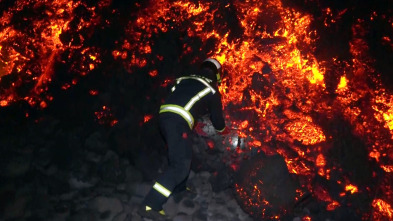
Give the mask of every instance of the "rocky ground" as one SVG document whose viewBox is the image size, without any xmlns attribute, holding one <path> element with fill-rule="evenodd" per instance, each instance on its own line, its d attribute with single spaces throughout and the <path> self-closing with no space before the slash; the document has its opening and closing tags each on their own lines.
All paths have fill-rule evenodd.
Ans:
<svg viewBox="0 0 393 221">
<path fill-rule="evenodd" d="M 94 123 L 64 121 L 51 116 L 44 116 L 35 121 L 13 120 L 18 118 L 0 118 L 4 124 L 0 129 L 0 221 L 34 221 L 38 220 L 63 221 L 145 221 L 137 213 L 138 207 L 158 176 L 168 166 L 165 143 L 161 139 L 155 117 L 141 124 L 132 124 L 128 116 L 114 126 L 98 126 Z M 255 151 L 243 151 L 248 140 L 238 138 L 235 130 L 225 137 L 217 135 L 206 119 L 201 120 L 208 125 L 202 128 L 206 135 L 192 133 L 193 160 L 187 184 L 195 191 L 172 195 L 164 206 L 167 217 L 166 221 L 251 221 L 256 219 L 246 213 L 234 189 L 234 183 L 238 181 L 238 171 L 248 167 L 237 167 L 245 162 L 251 162 L 260 159 L 266 159 L 259 162 L 269 162 L 267 166 L 260 167 L 264 182 L 264 191 L 266 195 L 275 198 L 277 205 L 286 205 L 292 197 L 287 192 L 291 186 L 283 178 L 288 172 L 286 167 L 280 167 L 284 160 L 272 158 L 259 158 Z M 313 217 L 313 220 L 360 220 L 343 218 L 344 217 L 356 217 L 344 208 L 337 215 L 324 212 L 325 205 L 315 201 L 307 202 L 302 200 L 302 204 L 293 213 L 280 217 L 280 220 L 299 221 L 306 217 Z M 243 179 L 246 183 L 239 181 L 247 186 L 247 179 Z M 297 205 L 287 205 L 292 207 Z"/>
<path fill-rule="evenodd" d="M 139 157 L 122 154 L 114 148 L 109 148 L 111 144 L 105 130 L 91 130 L 84 132 L 86 126 L 70 129 L 64 128 L 64 124 L 54 119 L 49 118 L 39 123 L 23 126 L 23 135 L 19 136 L 3 133 L 2 140 L 0 195 L 0 220 L 19 221 L 25 220 L 80 221 L 103 220 L 112 221 L 134 221 L 145 220 L 137 214 L 137 208 L 153 183 L 154 177 L 164 170 L 167 164 L 165 152 L 152 151 L 149 155 L 139 152 Z M 223 172 L 217 177 L 217 171 L 225 171 L 222 161 L 228 154 L 221 148 L 211 148 L 211 142 L 215 143 L 223 139 L 219 137 L 211 139 L 194 135 L 194 157 L 193 168 L 187 182 L 194 188 L 194 193 L 177 194 L 169 198 L 164 207 L 168 220 L 185 221 L 198 221 L 211 220 L 218 221 L 253 220 L 240 207 L 235 199 L 233 190 L 230 186 L 230 177 Z"/>
</svg>

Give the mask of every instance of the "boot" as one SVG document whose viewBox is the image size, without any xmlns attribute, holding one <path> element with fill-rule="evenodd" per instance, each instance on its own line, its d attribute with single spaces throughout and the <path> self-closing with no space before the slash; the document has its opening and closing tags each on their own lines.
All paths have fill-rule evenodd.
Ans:
<svg viewBox="0 0 393 221">
<path fill-rule="evenodd" d="M 165 214 L 166 213 L 162 210 L 160 211 L 156 211 L 152 209 L 148 206 L 144 205 L 141 205 L 138 209 L 137 213 L 142 217 L 145 218 L 150 219 L 154 221 L 164 221 L 166 217 Z"/>
</svg>

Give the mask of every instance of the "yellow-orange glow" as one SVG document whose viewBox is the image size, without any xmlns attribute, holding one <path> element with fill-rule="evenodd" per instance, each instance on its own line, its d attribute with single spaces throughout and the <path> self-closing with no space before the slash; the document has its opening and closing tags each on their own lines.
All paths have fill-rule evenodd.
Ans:
<svg viewBox="0 0 393 221">
<path fill-rule="evenodd" d="M 346 76 L 342 76 L 340 79 L 340 81 L 337 89 L 339 89 L 337 90 L 343 89 L 347 87 L 348 80 L 344 77 Z"/>
<path fill-rule="evenodd" d="M 326 209 L 329 211 L 335 210 L 336 208 L 340 206 L 340 205 L 337 201 L 333 201 L 329 204 L 328 204 Z"/>
<path fill-rule="evenodd" d="M 241 128 L 243 129 L 247 128 L 249 124 L 247 120 L 243 121 L 240 125 Z"/>
<path fill-rule="evenodd" d="M 316 162 L 316 166 L 320 167 L 324 167 L 326 165 L 326 161 L 323 155 L 321 154 L 320 153 L 317 157 Z"/>
<path fill-rule="evenodd" d="M 358 188 L 355 186 L 351 184 L 350 184 L 346 186 L 345 189 L 346 191 L 350 191 L 352 195 L 353 194 L 358 192 Z"/>
<path fill-rule="evenodd" d="M 0 106 L 2 106 L 3 107 L 8 105 L 8 102 L 5 100 L 1 100 L 0 102 Z"/>
<path fill-rule="evenodd" d="M 381 165 L 381 167 L 384 171 L 388 173 L 392 173 L 393 171 L 393 165 Z"/>
<path fill-rule="evenodd" d="M 369 153 L 369 157 L 373 158 L 378 162 L 380 157 L 380 153 L 376 151 L 372 151 Z"/>
<path fill-rule="evenodd" d="M 322 73 L 318 68 L 314 67 L 311 68 L 312 72 L 312 76 L 308 76 L 308 78 L 312 84 L 322 83 L 324 79 L 324 77 Z"/>
<path fill-rule="evenodd" d="M 262 146 L 262 143 L 260 141 L 256 140 L 255 139 L 252 143 L 253 146 L 257 146 L 258 147 Z"/>
<path fill-rule="evenodd" d="M 298 140 L 302 142 L 303 144 L 308 145 L 312 145 L 325 141 L 326 138 L 322 130 L 315 125 L 310 122 L 306 121 L 295 121 L 287 124 L 286 129 L 293 138 Z"/>
<path fill-rule="evenodd" d="M 225 54 L 220 55 L 222 56 L 217 56 L 216 58 L 223 66 L 225 64 L 226 58 Z"/>
<path fill-rule="evenodd" d="M 393 210 L 390 204 L 381 199 L 374 199 L 372 205 L 373 207 L 384 214 L 390 218 L 393 218 Z"/>
<path fill-rule="evenodd" d="M 387 127 L 391 130 L 393 130 L 393 113 L 391 112 L 387 112 L 389 113 L 384 113 L 383 115 L 385 122 L 386 120 Z"/>
</svg>

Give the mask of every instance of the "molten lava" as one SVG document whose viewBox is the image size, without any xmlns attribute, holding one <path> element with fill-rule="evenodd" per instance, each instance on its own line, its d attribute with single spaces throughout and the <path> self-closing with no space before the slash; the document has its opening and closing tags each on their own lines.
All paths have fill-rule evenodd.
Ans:
<svg viewBox="0 0 393 221">
<path fill-rule="evenodd" d="M 135 3 L 136 11 L 131 13 L 122 37 L 110 40 L 112 47 L 109 55 L 130 74 L 146 73 L 150 78 L 162 80 L 161 86 L 166 86 L 175 76 L 179 62 L 186 62 L 194 67 L 207 56 L 213 56 L 222 62 L 226 75 L 220 88 L 227 121 L 247 143 L 244 151 L 255 149 L 270 154 L 277 153 L 284 157 L 289 172 L 298 177 L 301 185 L 294 200 L 299 200 L 307 193 L 322 202 L 326 211 L 334 211 L 340 208 L 354 207 L 352 198 L 359 194 L 372 198 L 365 210 L 355 210 L 362 219 L 384 220 L 392 218 L 393 193 L 391 180 L 393 168 L 393 93 L 384 87 L 376 72 L 366 37 L 367 23 L 384 16 L 386 20 L 393 20 L 390 14 L 371 13 L 368 19 L 360 18 L 353 21 L 348 45 L 348 60 L 337 56 L 315 56 L 322 46 L 316 44 L 322 33 L 342 21 L 353 8 L 336 10 L 317 1 L 308 1 L 316 4 L 322 13 L 318 19 L 310 12 L 291 7 L 278 0 L 257 1 L 253 0 L 227 2 L 182 0 L 169 1 L 157 0 L 146 4 Z M 53 96 L 47 91 L 55 75 L 54 64 L 68 63 L 72 67 L 65 79 L 59 87 L 63 90 L 69 90 L 87 75 L 93 73 L 103 62 L 105 49 L 89 45 L 87 39 L 92 39 L 100 24 L 113 25 L 103 16 L 112 1 L 102 0 L 95 5 L 88 4 L 84 1 L 26 1 L 11 2 L 0 18 L 0 75 L 2 86 L 0 93 L 0 109 L 20 100 L 26 100 L 30 105 L 44 109 L 52 102 Z M 352 173 L 362 173 L 361 168 L 353 168 L 335 160 L 341 157 L 337 148 L 342 140 L 340 128 L 341 122 L 348 127 L 352 136 L 365 146 L 367 164 L 376 163 L 377 167 L 370 170 L 368 179 L 377 179 L 376 183 L 361 183 L 362 179 Z M 268 208 L 270 204 L 262 193 L 259 181 L 248 186 L 236 185 L 237 194 L 244 198 L 244 208 L 248 213 L 261 206 Z M 94 113 L 100 124 L 115 125 L 118 121 L 111 113 L 111 107 L 103 106 Z M 319 178 L 341 190 L 338 194 L 330 192 L 326 185 L 314 185 Z M 261 218 L 280 219 L 280 214 L 266 214 L 262 211 L 251 215 Z M 393 47 L 392 36 L 385 36 L 380 40 L 388 47 Z M 315 28 L 315 20 L 320 20 L 326 29 Z M 93 87 L 89 93 L 93 97 L 101 93 Z M 144 115 L 144 122 L 148 122 L 152 116 Z M 311 220 L 310 216 L 305 215 L 302 220 Z M 120 12 L 112 10 L 113 16 Z M 235 169 L 240 165 L 229 165 Z"/>
</svg>

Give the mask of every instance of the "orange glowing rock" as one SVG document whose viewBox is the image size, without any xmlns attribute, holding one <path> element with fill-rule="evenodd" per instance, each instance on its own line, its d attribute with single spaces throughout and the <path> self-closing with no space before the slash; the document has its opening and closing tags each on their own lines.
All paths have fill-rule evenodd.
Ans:
<svg viewBox="0 0 393 221">
<path fill-rule="evenodd" d="M 120 51 L 114 50 L 112 53 L 113 57 L 116 58 L 120 56 L 121 55 Z"/>
<path fill-rule="evenodd" d="M 372 206 L 376 209 L 384 214 L 390 218 L 393 218 L 393 210 L 390 204 L 381 199 L 374 199 L 372 203 Z"/>
<path fill-rule="evenodd" d="M 90 59 L 94 61 L 98 58 L 97 57 L 93 55 L 89 55 Z"/>
<path fill-rule="evenodd" d="M 381 165 L 381 167 L 384 171 L 388 173 L 392 173 L 393 171 L 393 165 Z"/>
<path fill-rule="evenodd" d="M 339 207 L 341 205 L 336 201 L 331 202 L 330 204 L 328 204 L 326 209 L 329 211 L 332 211 Z"/>
<path fill-rule="evenodd" d="M 358 191 L 358 190 L 357 186 L 350 184 L 346 186 L 345 189 L 347 191 L 351 192 L 351 194 L 357 193 Z"/>
<path fill-rule="evenodd" d="M 149 72 L 149 75 L 152 77 L 156 77 L 158 75 L 158 71 L 157 70 L 153 70 Z"/>
<path fill-rule="evenodd" d="M 347 87 L 348 81 L 345 77 L 346 76 L 342 76 L 340 79 L 340 82 L 339 82 L 337 90 L 343 89 Z"/>
<path fill-rule="evenodd" d="M 243 130 L 244 129 L 248 127 L 248 121 L 246 120 L 244 121 L 240 124 L 240 126 Z"/>
<path fill-rule="evenodd" d="M 89 90 L 89 94 L 93 96 L 99 95 L 97 94 L 100 93 L 96 90 Z"/>
<path fill-rule="evenodd" d="M 8 105 L 8 101 L 4 100 L 1 100 L 0 102 L 0 106 L 2 106 L 3 107 Z"/>
<path fill-rule="evenodd" d="M 378 162 L 379 161 L 380 153 L 376 151 L 372 151 L 369 153 L 369 157 L 373 158 Z"/>
<path fill-rule="evenodd" d="M 145 115 L 144 118 L 144 123 L 145 123 L 151 120 L 153 117 L 152 115 Z"/>
<path fill-rule="evenodd" d="M 320 143 L 326 140 L 326 138 L 321 128 L 320 128 L 316 125 L 308 121 L 295 121 L 287 124 L 285 128 L 293 138 L 301 142 L 306 145 L 313 145 L 319 143 Z"/>
<path fill-rule="evenodd" d="M 318 170 L 318 174 L 323 177 L 325 176 L 325 172 L 323 168 L 321 168 Z"/>
<path fill-rule="evenodd" d="M 393 130 L 393 112 L 389 112 L 391 113 L 385 113 L 383 114 L 384 120 L 386 121 L 387 127 L 390 129 L 388 130 Z"/>
<path fill-rule="evenodd" d="M 262 143 L 260 141 L 256 140 L 255 139 L 252 143 L 252 145 L 259 147 L 263 146 L 262 145 Z"/>
<path fill-rule="evenodd" d="M 110 126 L 112 126 L 112 127 L 118 123 L 118 120 L 113 120 L 110 122 Z"/>
<path fill-rule="evenodd" d="M 45 108 L 47 107 L 47 103 L 45 101 L 41 101 L 40 106 L 40 107 L 44 109 Z"/>
<path fill-rule="evenodd" d="M 212 140 L 208 140 L 207 143 L 208 147 L 211 149 L 215 148 L 213 147 L 215 146 L 213 141 Z"/>
<path fill-rule="evenodd" d="M 316 166 L 320 167 L 324 167 L 326 165 L 326 161 L 323 155 L 321 154 L 320 153 L 317 157 L 316 162 Z"/>
</svg>

